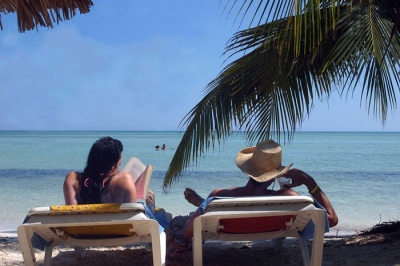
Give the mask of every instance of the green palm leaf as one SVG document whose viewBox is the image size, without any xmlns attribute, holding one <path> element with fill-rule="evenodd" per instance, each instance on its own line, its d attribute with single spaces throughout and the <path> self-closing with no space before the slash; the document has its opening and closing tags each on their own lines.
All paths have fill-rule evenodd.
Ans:
<svg viewBox="0 0 400 266">
<path fill-rule="evenodd" d="M 373 109 L 374 114 L 379 115 L 384 123 L 389 108 L 396 108 L 396 88 L 399 84 L 398 74 L 400 50 L 400 34 L 396 23 L 400 0 L 389 1 L 266 1 L 264 6 L 270 6 L 274 12 L 268 13 L 264 18 L 267 22 L 271 17 L 275 20 L 236 33 L 226 48 L 226 53 L 230 56 L 247 51 L 245 55 L 226 66 L 216 79 L 210 82 L 205 89 L 205 96 L 188 114 L 182 122 L 185 132 L 173 158 L 164 179 L 165 189 L 179 178 L 180 173 L 201 156 L 205 156 L 206 152 L 229 137 L 233 130 L 244 130 L 249 144 L 274 136 L 279 140 L 281 132 L 289 140 L 297 128 L 312 110 L 314 101 L 329 97 L 332 92 L 338 88 L 339 93 L 355 91 L 357 84 L 362 83 L 362 96 L 365 100 L 368 110 Z M 239 10 L 247 13 L 253 1 L 246 5 L 246 0 Z M 267 9 L 257 5 L 256 11 L 262 10 L 261 20 Z"/>
</svg>

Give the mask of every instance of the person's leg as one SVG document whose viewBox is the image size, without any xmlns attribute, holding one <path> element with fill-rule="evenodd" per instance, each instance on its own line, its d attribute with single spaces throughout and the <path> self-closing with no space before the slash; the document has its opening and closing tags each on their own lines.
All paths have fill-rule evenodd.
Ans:
<svg viewBox="0 0 400 266">
<path fill-rule="evenodd" d="M 300 194 L 295 191 L 291 189 L 283 188 L 285 189 L 277 190 L 279 191 L 274 191 L 273 196 L 300 196 L 298 195 Z"/>
<path fill-rule="evenodd" d="M 171 218 L 168 220 L 166 211 L 164 209 L 156 208 L 155 205 L 155 195 L 153 191 L 149 190 L 148 191 L 148 195 L 146 199 L 146 206 L 145 211 L 147 215 L 149 218 L 157 220 L 157 221 L 163 228 L 164 229 L 168 229 L 169 227 L 169 221 L 172 219 L 172 215 L 169 214 Z"/>
<path fill-rule="evenodd" d="M 201 204 L 205 199 L 203 198 L 199 195 L 193 190 L 189 188 L 186 188 L 184 192 L 185 199 L 194 206 L 199 207 Z"/>
<path fill-rule="evenodd" d="M 149 206 L 155 206 L 155 195 L 153 191 L 149 190 L 148 191 L 146 201 L 146 205 Z"/>
</svg>

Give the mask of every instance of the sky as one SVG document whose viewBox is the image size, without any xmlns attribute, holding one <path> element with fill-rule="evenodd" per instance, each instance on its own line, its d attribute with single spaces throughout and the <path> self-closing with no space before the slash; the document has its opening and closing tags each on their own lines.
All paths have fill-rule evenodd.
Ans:
<svg viewBox="0 0 400 266">
<path fill-rule="evenodd" d="M 76 16 L 70 20 L 61 22 L 50 29 L 41 27 L 25 33 L 19 33 L 15 14 L 2 15 L 3 31 L 0 31 L 0 71 L 1 75 L 0 130 L 181 130 L 180 123 L 187 113 L 203 98 L 205 86 L 221 72 L 229 59 L 223 53 L 226 44 L 236 31 L 247 27 L 249 23 L 235 21 L 236 12 L 229 14 L 222 2 L 213 0 L 193 1 L 178 0 L 172 1 L 128 1 L 94 0 L 94 5 L 89 13 Z M 310 117 L 303 122 L 301 130 L 306 131 L 400 131 L 399 111 L 390 112 L 384 127 L 379 119 L 368 113 L 358 96 L 341 99 L 337 93 L 328 101 L 316 102 Z"/>
</svg>

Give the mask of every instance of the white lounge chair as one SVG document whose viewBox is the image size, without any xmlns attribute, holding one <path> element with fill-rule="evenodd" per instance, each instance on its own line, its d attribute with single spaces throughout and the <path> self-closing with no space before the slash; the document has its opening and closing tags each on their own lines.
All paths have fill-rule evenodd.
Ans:
<svg viewBox="0 0 400 266">
<path fill-rule="evenodd" d="M 32 208 L 28 214 L 29 220 L 18 227 L 17 231 L 25 266 L 37 265 L 31 239 L 35 233 L 47 242 L 45 249 L 44 265 L 51 265 L 52 250 L 55 246 L 66 245 L 77 246 L 75 253 L 80 256 L 84 256 L 85 252 L 79 252 L 82 248 L 100 246 L 104 247 L 133 244 L 139 242 L 152 242 L 153 262 L 154 265 L 164 265 L 165 261 L 166 243 L 166 237 L 164 232 L 160 230 L 159 224 L 156 220 L 150 219 L 145 215 L 145 210 L 143 204 L 139 203 L 126 203 L 122 204 L 106 204 L 72 205 Z"/>
<path fill-rule="evenodd" d="M 193 255 L 193 259 L 194 265 L 202 265 L 202 243 L 204 239 L 231 241 L 246 241 L 270 239 L 279 239 L 281 244 L 283 238 L 290 237 L 295 237 L 299 239 L 303 258 L 304 265 L 321 265 L 322 258 L 324 233 L 326 228 L 326 215 L 325 211 L 319 208 L 315 207 L 313 198 L 306 196 L 275 196 L 273 197 L 244 197 L 217 199 L 210 201 L 202 214 L 194 220 Z M 311 258 L 308 251 L 306 240 L 302 237 L 300 231 L 313 229 L 305 226 L 311 221 L 314 223 L 313 240 Z"/>
</svg>

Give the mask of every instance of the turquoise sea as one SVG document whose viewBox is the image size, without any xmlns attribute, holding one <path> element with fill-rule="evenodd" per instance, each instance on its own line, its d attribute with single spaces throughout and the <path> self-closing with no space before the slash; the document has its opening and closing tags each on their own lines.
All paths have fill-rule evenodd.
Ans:
<svg viewBox="0 0 400 266">
<path fill-rule="evenodd" d="M 94 141 L 103 136 L 110 136 L 121 140 L 124 146 L 123 163 L 131 156 L 138 157 L 144 164 L 152 164 L 155 168 L 149 187 L 156 193 L 156 205 L 165 209 L 174 215 L 185 215 L 195 209 L 184 200 L 183 193 L 185 187 L 190 187 L 198 191 L 201 195 L 206 196 L 216 187 L 242 186 L 248 180 L 235 164 L 235 154 L 247 145 L 242 133 L 235 133 L 220 146 L 208 152 L 207 156 L 202 158 L 182 175 L 178 181 L 165 193 L 162 187 L 163 178 L 177 146 L 182 136 L 182 132 L 108 131 L 0 131 L 0 232 L 15 233 L 17 227 L 23 220 L 30 208 L 35 207 L 63 204 L 62 186 L 65 175 L 72 170 L 83 170 L 89 150 Z M 296 132 L 291 142 L 281 143 L 283 147 L 283 165 L 294 163 L 293 167 L 300 168 L 313 176 L 330 199 L 339 217 L 339 226 L 331 229 L 331 233 L 350 233 L 370 227 L 380 222 L 400 220 L 400 132 Z M 165 151 L 156 151 L 154 146 L 166 144 L 169 149 Z M 307 196 L 306 187 L 300 187 L 296 190 Z"/>
</svg>

